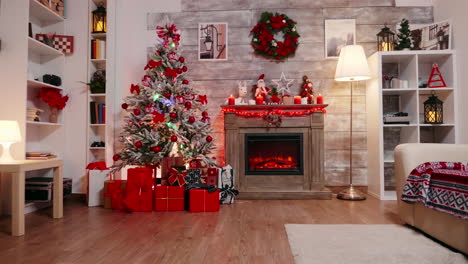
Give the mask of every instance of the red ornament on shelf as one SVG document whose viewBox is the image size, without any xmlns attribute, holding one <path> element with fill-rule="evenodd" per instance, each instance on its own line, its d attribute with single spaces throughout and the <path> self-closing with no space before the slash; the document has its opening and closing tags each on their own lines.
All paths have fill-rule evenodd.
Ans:
<svg viewBox="0 0 468 264">
<path fill-rule="evenodd" d="M 187 66 L 183 66 L 182 69 L 183 72 L 187 72 L 188 69 Z"/>
<path fill-rule="evenodd" d="M 177 113 L 173 112 L 171 113 L 170 114 L 170 118 L 174 119 L 177 118 Z"/>
<path fill-rule="evenodd" d="M 172 142 L 176 142 L 178 140 L 177 136 L 173 135 L 173 137 L 172 135 L 170 139 Z"/>
<path fill-rule="evenodd" d="M 188 120 L 190 124 L 191 123 L 194 123 L 195 121 L 195 117 L 194 116 L 190 116 Z"/>
<path fill-rule="evenodd" d="M 118 161 L 120 158 L 120 156 L 116 154 L 114 156 L 113 154 L 113 159 L 114 161 Z"/>
<path fill-rule="evenodd" d="M 186 108 L 189 109 L 192 107 L 192 103 L 190 102 L 186 102 L 185 105 Z"/>
<path fill-rule="evenodd" d="M 137 141 L 134 145 L 136 146 L 134 147 L 141 148 L 143 144 L 141 141 Z"/>
<path fill-rule="evenodd" d="M 207 136 L 206 139 L 207 142 L 210 142 L 214 139 L 210 136 Z"/>
<path fill-rule="evenodd" d="M 153 151 L 156 152 L 156 153 L 161 151 L 161 147 L 157 146 L 155 146 L 154 148 L 153 146 Z"/>
<path fill-rule="evenodd" d="M 185 58 L 184 57 L 180 57 L 179 60 L 179 62 L 184 63 L 185 62 Z"/>
<path fill-rule="evenodd" d="M 128 104 L 124 103 L 121 105 L 122 109 L 127 109 L 128 108 Z"/>
<path fill-rule="evenodd" d="M 134 109 L 133 113 L 135 114 L 133 115 L 140 115 L 141 113 L 142 112 L 138 109 Z"/>
<path fill-rule="evenodd" d="M 165 97 L 168 99 L 170 99 L 171 95 L 172 94 L 168 92 L 168 93 L 165 94 Z"/>
<path fill-rule="evenodd" d="M 189 81 L 187 80 L 183 80 L 183 82 L 181 82 L 185 85 L 188 85 L 189 83 Z"/>
</svg>

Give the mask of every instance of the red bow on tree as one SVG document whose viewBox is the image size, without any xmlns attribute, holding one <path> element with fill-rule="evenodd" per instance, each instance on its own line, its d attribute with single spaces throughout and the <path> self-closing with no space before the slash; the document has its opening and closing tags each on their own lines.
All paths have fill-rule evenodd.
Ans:
<svg viewBox="0 0 468 264">
<path fill-rule="evenodd" d="M 198 101 L 202 104 L 207 104 L 207 95 L 198 95 Z"/>
<path fill-rule="evenodd" d="M 177 76 L 177 69 L 172 69 L 167 67 L 166 69 L 165 67 L 165 74 L 166 76 L 176 78 Z"/>
<path fill-rule="evenodd" d="M 158 66 L 162 65 L 162 61 L 158 61 L 150 60 L 146 66 L 145 66 L 144 70 L 153 69 Z"/>
<path fill-rule="evenodd" d="M 176 169 L 172 168 L 170 169 L 168 180 L 170 185 L 174 185 L 175 182 L 177 182 L 179 186 L 182 186 L 186 184 L 185 177 L 187 176 L 187 172 L 185 171 L 181 173 L 179 173 Z"/>
<path fill-rule="evenodd" d="M 130 90 L 131 93 L 136 92 L 138 94 L 140 94 L 140 87 L 137 85 L 132 84 Z"/>
<path fill-rule="evenodd" d="M 154 117 L 153 120 L 154 123 L 164 122 L 165 120 L 165 114 L 162 113 L 162 114 L 159 113 L 155 111 L 156 112 L 153 112 Z"/>
</svg>

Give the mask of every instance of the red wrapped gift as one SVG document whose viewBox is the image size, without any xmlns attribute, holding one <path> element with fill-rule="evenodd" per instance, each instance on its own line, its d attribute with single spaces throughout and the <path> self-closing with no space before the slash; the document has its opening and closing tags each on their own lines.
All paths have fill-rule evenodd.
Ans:
<svg viewBox="0 0 468 264">
<path fill-rule="evenodd" d="M 181 186 L 167 186 L 159 185 L 155 187 L 155 211 L 184 211 L 185 207 L 184 197 L 185 195 L 185 187 Z"/>
<path fill-rule="evenodd" d="M 218 169 L 216 168 L 208 168 L 207 175 L 205 179 L 206 184 L 211 185 L 218 186 Z"/>
<path fill-rule="evenodd" d="M 125 192 L 127 181 L 125 180 L 108 180 L 104 182 L 104 208 L 110 209 L 111 208 L 117 210 L 123 210 L 124 206 L 123 201 L 125 197 Z"/>
<path fill-rule="evenodd" d="M 189 210 L 191 213 L 198 212 L 215 212 L 219 211 L 220 207 L 219 194 L 218 188 L 215 192 L 209 193 L 208 190 L 202 189 L 191 189 L 189 192 Z"/>
<path fill-rule="evenodd" d="M 153 207 L 153 187 L 154 183 L 153 176 L 153 169 L 148 167 L 142 168 L 134 168 L 128 169 L 127 178 L 126 196 L 124 200 L 124 204 L 129 211 L 146 211 L 144 212 L 152 211 Z"/>
</svg>

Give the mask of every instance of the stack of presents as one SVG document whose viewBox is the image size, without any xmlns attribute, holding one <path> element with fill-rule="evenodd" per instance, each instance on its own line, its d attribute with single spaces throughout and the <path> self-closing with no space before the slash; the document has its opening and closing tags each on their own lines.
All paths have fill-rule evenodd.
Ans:
<svg viewBox="0 0 468 264">
<path fill-rule="evenodd" d="M 91 169 L 88 178 L 88 206 L 100 205 L 99 202 L 91 202 L 99 199 L 105 207 L 117 210 L 137 212 L 162 211 L 182 211 L 187 210 L 192 213 L 199 212 L 216 212 L 220 210 L 220 204 L 231 204 L 238 193 L 234 188 L 233 170 L 229 165 L 221 168 L 215 167 L 210 167 L 200 160 L 193 160 L 186 169 L 182 159 L 176 158 L 166 158 L 161 167 L 161 178 L 155 178 L 156 168 L 147 167 L 131 168 L 127 169 L 127 180 L 106 180 L 109 174 L 109 170 L 97 170 L 95 174 Z M 102 196 L 96 198 L 91 196 Z"/>
</svg>

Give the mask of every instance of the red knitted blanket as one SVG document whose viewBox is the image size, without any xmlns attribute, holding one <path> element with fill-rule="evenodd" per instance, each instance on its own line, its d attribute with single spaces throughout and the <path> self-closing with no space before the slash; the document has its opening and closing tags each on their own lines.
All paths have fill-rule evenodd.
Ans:
<svg viewBox="0 0 468 264">
<path fill-rule="evenodd" d="M 433 209 L 460 217 L 464 219 L 468 219 L 468 163 L 452 162 L 427 162 L 420 165 L 413 170 L 409 176 L 403 189 L 402 200 L 409 203 L 422 202 L 425 206 Z"/>
</svg>

